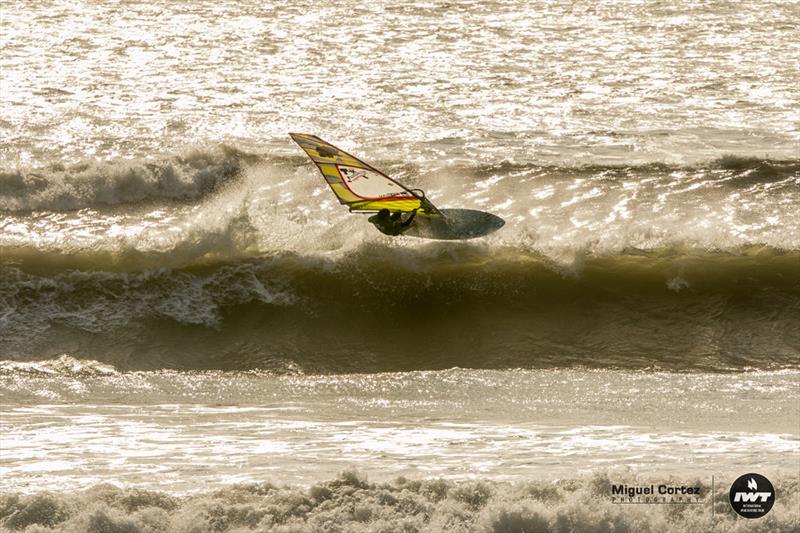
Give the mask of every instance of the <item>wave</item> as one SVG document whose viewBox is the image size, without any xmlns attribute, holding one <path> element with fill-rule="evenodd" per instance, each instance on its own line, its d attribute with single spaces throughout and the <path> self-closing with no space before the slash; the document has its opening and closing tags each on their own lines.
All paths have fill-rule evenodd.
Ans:
<svg viewBox="0 0 800 533">
<path fill-rule="evenodd" d="M 305 372 L 363 372 L 461 367 L 486 368 L 580 366 L 688 370 L 773 369 L 796 366 L 800 352 L 800 253 L 761 248 L 722 252 L 691 250 L 629 251 L 608 256 L 582 255 L 570 263 L 560 263 L 522 248 L 469 244 L 401 248 L 369 243 L 339 258 L 291 253 L 273 254 L 232 263 L 200 264 L 181 269 L 156 269 L 139 272 L 70 271 L 44 275 L 7 264 L 0 273 L 0 356 L 17 361 L 52 357 L 67 351 L 77 356 L 113 364 L 121 369 L 249 369 L 282 366 L 288 361 Z"/>
<path fill-rule="evenodd" d="M 89 160 L 75 164 L 54 163 L 44 168 L 28 169 L 0 169 L 0 212 L 19 213 L 34 211 L 60 212 L 153 202 L 170 202 L 202 199 L 241 175 L 243 170 L 261 164 L 291 168 L 307 168 L 310 164 L 305 157 L 274 154 L 255 154 L 228 144 L 190 149 L 166 158 L 105 161 Z M 510 177 L 534 179 L 593 178 L 601 181 L 656 177 L 671 178 L 677 173 L 741 187 L 791 180 L 800 184 L 800 160 L 777 160 L 728 155 L 704 163 L 685 166 L 662 163 L 627 165 L 570 165 L 564 166 L 506 161 L 471 166 L 453 165 L 428 169 L 434 176 L 432 185 L 437 186 L 435 175 L 455 176 L 469 184 L 491 177 Z M 378 165 L 414 186 L 426 186 L 418 181 L 421 170 L 418 166 L 397 161 L 376 161 Z"/>
<path fill-rule="evenodd" d="M 120 374 L 114 366 L 95 361 L 77 359 L 67 354 L 63 354 L 54 359 L 33 362 L 11 361 L 0 361 L 0 375 L 56 376 L 77 377 L 90 377 L 113 376 Z"/>
<path fill-rule="evenodd" d="M 676 172 L 689 174 L 714 173 L 717 181 L 728 181 L 737 185 L 746 185 L 779 181 L 789 178 L 800 178 L 800 159 L 772 159 L 728 154 L 708 161 L 687 165 L 658 162 L 630 165 L 619 164 L 607 165 L 586 164 L 561 166 L 557 165 L 545 165 L 534 163 L 517 163 L 505 160 L 498 163 L 477 165 L 471 169 L 475 177 L 487 177 L 495 175 L 535 174 L 539 176 L 561 176 L 565 175 L 581 177 L 600 176 L 610 179 L 658 175 L 668 176 Z M 470 172 L 470 166 L 463 169 Z"/>
<path fill-rule="evenodd" d="M 118 488 L 109 483 L 74 492 L 43 492 L 29 495 L 14 493 L 0 494 L 0 524 L 15 531 L 38 525 L 37 531 L 137 532 L 142 531 L 262 531 L 319 531 L 335 523 L 337 529 L 352 531 L 386 531 L 390 530 L 518 532 L 605 531 L 610 523 L 617 530 L 692 532 L 706 530 L 741 532 L 752 531 L 752 525 L 735 514 L 728 503 L 728 490 L 712 490 L 706 480 L 611 474 L 601 471 L 581 478 L 552 481 L 500 482 L 487 480 L 451 481 L 439 479 L 411 480 L 401 477 L 391 482 L 372 483 L 355 471 L 345 471 L 333 480 L 321 481 L 309 487 L 279 487 L 267 482 L 240 484 L 210 492 L 182 496 L 133 488 Z M 681 505 L 678 513 L 673 505 L 620 505 L 612 501 L 611 483 L 625 483 L 631 486 L 665 485 L 698 487 L 697 505 Z M 759 520 L 759 527 L 778 533 L 798 530 L 797 502 L 800 497 L 796 475 L 770 476 L 778 495 L 771 513 Z M 719 475 L 717 480 L 722 487 L 733 480 Z"/>
<path fill-rule="evenodd" d="M 483 208 L 502 215 L 508 223 L 500 232 L 480 241 L 444 243 L 405 238 L 386 240 L 332 198 L 305 157 L 257 156 L 224 146 L 164 160 L 161 175 L 137 163 L 133 188 L 102 176 L 110 169 L 124 177 L 129 164 L 113 163 L 64 178 L 57 172 L 43 185 L 22 186 L 6 196 L 46 210 L 106 203 L 117 207 L 71 213 L 19 212 L 0 218 L 0 357 L 21 361 L 51 358 L 65 352 L 125 369 L 213 369 L 296 368 L 308 372 L 363 372 L 468 367 L 490 368 L 583 366 L 688 370 L 774 369 L 797 365 L 800 348 L 800 247 L 796 229 L 800 160 L 760 160 L 731 156 L 691 167 L 663 165 L 567 167 L 509 163 L 426 170 L 423 184 L 418 167 L 377 164 L 415 186 L 426 186 L 441 203 Z M 174 201 L 174 205 L 137 210 L 137 202 Z"/>
<path fill-rule="evenodd" d="M 631 167 L 550 167 L 511 164 L 433 169 L 420 176 L 420 168 L 385 166 L 413 186 L 426 187 L 441 207 L 467 207 L 488 210 L 507 220 L 502 230 L 482 240 L 492 246 L 524 248 L 557 261 L 573 262 L 577 256 L 623 254 L 629 249 L 652 250 L 671 249 L 727 250 L 736 255 L 741 248 L 800 249 L 797 203 L 800 199 L 800 161 L 763 161 L 730 156 L 699 167 L 671 167 L 660 164 Z M 290 158 L 237 155 L 236 176 L 217 172 L 215 185 L 203 193 L 191 179 L 187 189 L 165 189 L 167 197 L 177 192 L 210 196 L 153 206 L 161 186 L 149 189 L 150 199 L 135 203 L 141 192 L 127 196 L 123 187 L 114 201 L 132 200 L 131 204 L 65 213 L 47 211 L 19 212 L 0 216 L 0 255 L 5 263 L 14 263 L 32 271 L 86 270 L 137 271 L 162 268 L 186 268 L 217 261 L 235 261 L 268 254 L 291 252 L 308 255 L 320 252 L 355 253 L 362 246 L 382 245 L 384 241 L 362 217 L 350 214 L 335 201 L 309 162 L 299 156 Z M 395 239 L 398 247 L 426 247 L 424 240 Z M 24 202 L 35 202 L 38 196 L 19 193 Z"/>
<path fill-rule="evenodd" d="M 237 177 L 244 164 L 257 161 L 259 157 L 227 145 L 220 145 L 203 148 L 194 148 L 168 158 L 107 161 L 87 161 L 68 165 L 57 163 L 38 169 L 0 170 L 0 210 L 11 213 L 33 211 L 69 211 L 92 207 L 99 207 L 157 201 L 176 201 L 195 200 L 206 196 Z"/>
</svg>

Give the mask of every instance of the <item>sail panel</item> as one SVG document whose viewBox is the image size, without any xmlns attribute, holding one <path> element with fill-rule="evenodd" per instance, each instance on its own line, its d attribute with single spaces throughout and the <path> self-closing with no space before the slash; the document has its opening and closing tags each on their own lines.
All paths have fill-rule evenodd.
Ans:
<svg viewBox="0 0 800 533">
<path fill-rule="evenodd" d="M 341 203 L 347 205 L 351 211 L 376 211 L 384 208 L 394 211 L 409 211 L 422 208 L 428 216 L 438 216 L 438 211 L 430 202 L 368 164 L 313 135 L 292 133 L 291 137 L 314 162 Z"/>
</svg>

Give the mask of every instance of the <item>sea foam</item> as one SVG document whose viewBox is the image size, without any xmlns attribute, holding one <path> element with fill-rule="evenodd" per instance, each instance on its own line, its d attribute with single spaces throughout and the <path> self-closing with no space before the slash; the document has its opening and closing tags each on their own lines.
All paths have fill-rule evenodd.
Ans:
<svg viewBox="0 0 800 533">
<path fill-rule="evenodd" d="M 178 495 L 101 484 L 83 491 L 26 495 L 11 493 L 0 494 L 0 524 L 9 529 L 30 531 L 143 532 L 165 531 L 178 532 L 214 531 L 225 532 L 265 531 L 284 532 L 339 531 L 346 532 L 409 531 L 432 532 L 542 533 L 574 531 L 588 532 L 683 532 L 710 531 L 743 533 L 753 531 L 753 523 L 739 519 L 727 502 L 727 491 L 717 488 L 712 500 L 708 483 L 692 482 L 702 490 L 701 502 L 694 505 L 625 505 L 612 502 L 609 477 L 602 472 L 583 478 L 545 482 L 504 483 L 486 480 L 464 481 L 398 479 L 387 483 L 372 483 L 353 471 L 345 471 L 333 480 L 321 481 L 309 487 L 279 487 L 267 482 L 235 485 L 217 491 Z M 797 480 L 787 477 L 773 480 L 780 494 L 771 513 L 754 524 L 762 531 L 795 532 L 800 524 L 800 501 Z"/>
</svg>

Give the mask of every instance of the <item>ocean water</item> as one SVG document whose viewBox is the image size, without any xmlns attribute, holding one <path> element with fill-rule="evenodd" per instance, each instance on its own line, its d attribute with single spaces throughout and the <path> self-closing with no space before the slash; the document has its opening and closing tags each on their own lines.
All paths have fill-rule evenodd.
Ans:
<svg viewBox="0 0 800 533">
<path fill-rule="evenodd" d="M 3 2 L 0 14 L 0 528 L 75 531 L 699 531 L 800 530 L 800 69 L 800 6 L 795 2 L 744 1 L 608 2 L 521 1 L 377 3 L 159 2 Z M 288 137 L 289 130 L 316 134 L 427 194 L 436 206 L 487 210 L 505 218 L 506 226 L 488 237 L 459 243 L 385 236 L 337 203 L 314 166 Z M 752 471 L 768 476 L 776 487 L 776 506 L 766 518 L 746 523 L 731 512 L 726 493 L 734 479 Z M 610 500 L 611 484 L 662 483 L 702 487 L 695 505 L 621 505 Z"/>
</svg>

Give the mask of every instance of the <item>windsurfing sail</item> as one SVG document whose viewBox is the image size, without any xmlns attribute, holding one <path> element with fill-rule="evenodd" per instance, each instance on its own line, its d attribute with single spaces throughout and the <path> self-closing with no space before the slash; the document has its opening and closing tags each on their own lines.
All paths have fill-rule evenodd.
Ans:
<svg viewBox="0 0 800 533">
<path fill-rule="evenodd" d="M 341 203 L 348 206 L 351 212 L 374 212 L 384 208 L 394 212 L 401 211 L 407 212 L 417 209 L 429 216 L 440 216 L 438 209 L 427 200 L 422 191 L 410 189 L 366 163 L 313 135 L 308 134 L 290 133 L 291 138 L 301 147 L 317 166 L 328 184 Z"/>
</svg>

